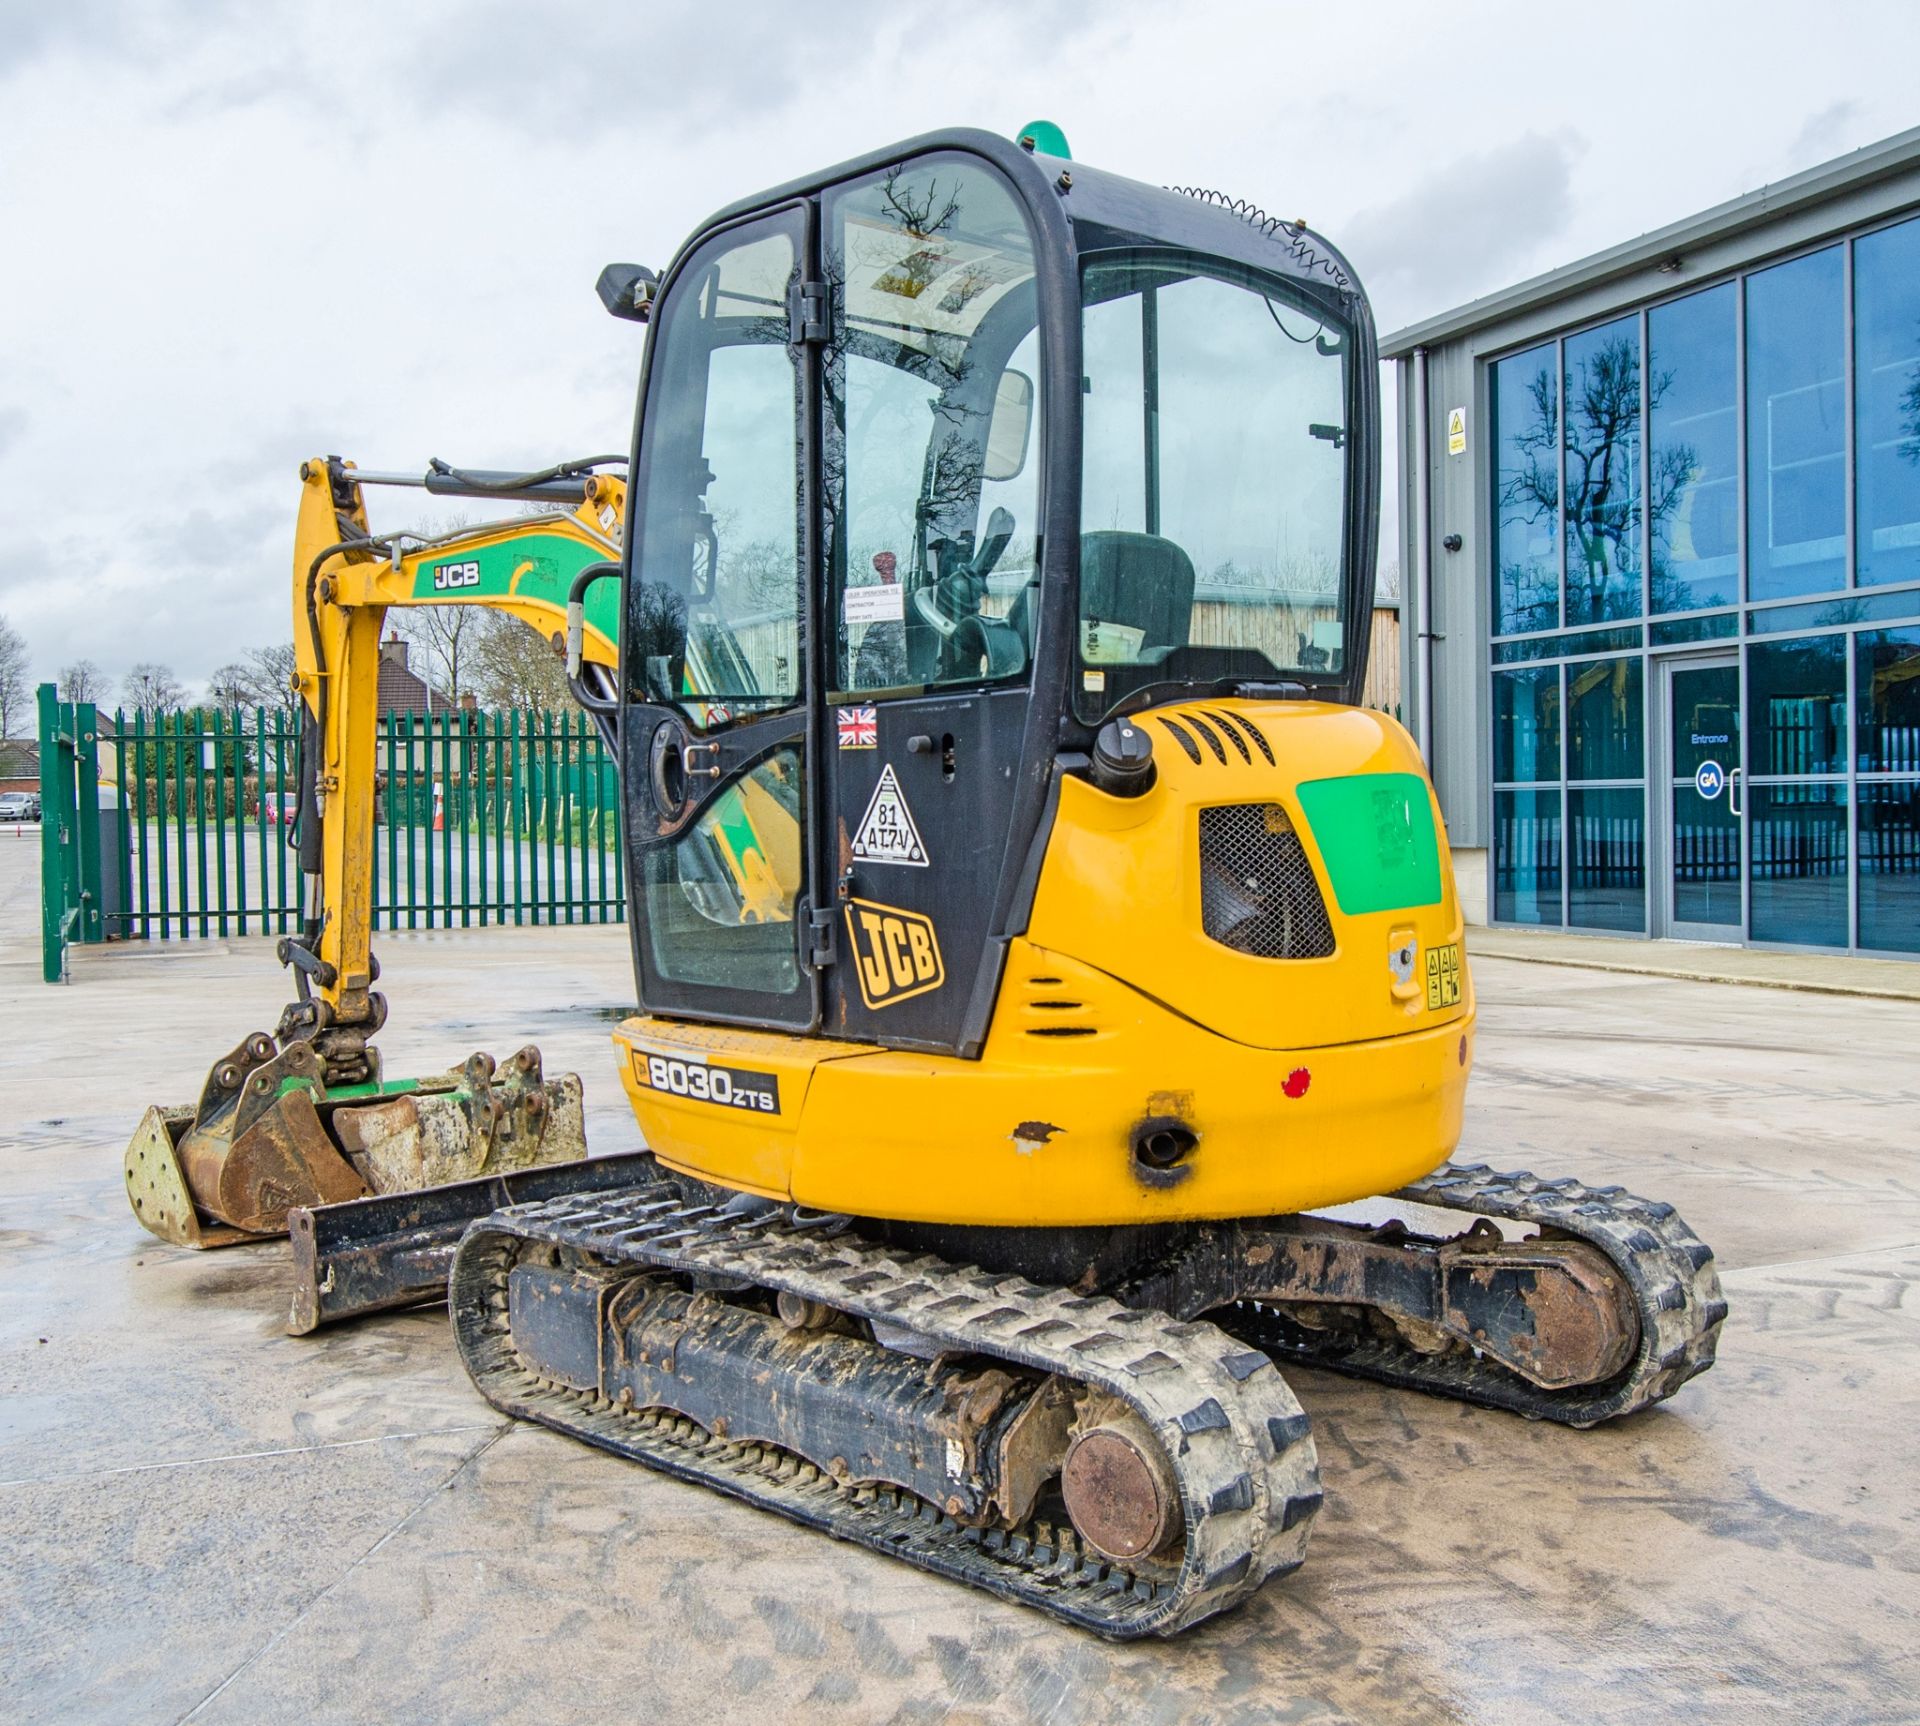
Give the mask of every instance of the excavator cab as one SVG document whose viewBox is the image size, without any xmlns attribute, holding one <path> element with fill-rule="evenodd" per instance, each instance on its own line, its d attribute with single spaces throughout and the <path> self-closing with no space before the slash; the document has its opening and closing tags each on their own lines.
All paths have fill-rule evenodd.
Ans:
<svg viewBox="0 0 1920 1726">
<path fill-rule="evenodd" d="M 1332 757 L 1301 727 L 1278 776 L 1265 713 L 1352 704 L 1364 678 L 1375 542 L 1378 424 L 1375 339 L 1366 299 L 1336 250 L 1302 228 L 1202 194 L 1153 189 L 977 132 L 935 134 L 724 210 L 689 240 L 654 295 L 628 505 L 621 720 L 637 982 L 643 1009 L 624 1070 L 650 1144 L 690 1169 L 764 1193 L 843 1207 L 877 1196 L 857 1168 L 808 1181 L 806 1145 L 769 1153 L 836 1044 L 945 1056 L 969 1080 L 1007 1016 L 1007 979 L 1051 975 L 1026 945 L 1051 854 L 1074 835 L 1062 811 L 1091 790 L 1106 819 L 1157 782 L 1171 844 L 1187 848 L 1200 803 L 1245 805 L 1259 822 L 1243 851 L 1205 872 L 1209 910 L 1320 966 L 1286 981 L 1298 1001 L 1349 986 L 1325 973 L 1364 966 L 1373 1009 L 1287 1028 L 1328 1041 L 1413 1029 L 1388 977 L 1388 938 L 1450 950 L 1452 985 L 1419 1027 L 1462 1019 L 1456 911 L 1425 775 L 1395 726 L 1349 715 Z M 1331 936 L 1286 805 L 1244 800 L 1273 778 L 1292 791 L 1328 764 L 1373 767 L 1382 843 L 1414 858 L 1390 924 L 1338 956 L 1308 950 L 1306 923 Z M 781 1034 L 730 1073 L 709 1059 L 684 1082 L 782 1102 L 733 1155 L 718 1144 L 744 1123 L 652 1082 L 688 1071 L 702 1023 Z M 1122 1180 L 1078 1220 L 1106 1222 L 1244 1198 Z M 1117 876 L 1097 888 L 1108 918 L 1144 950 L 1185 906 L 1141 903 Z M 1056 1068 L 1092 1053 L 1071 990 L 1041 987 Z M 1007 1081 L 999 1145 L 1020 1120 L 1048 1119 L 1059 1080 Z M 1387 1174 L 1417 1172 L 1445 1154 L 1446 1110 L 1427 1110 Z M 1415 1084 L 1454 1103 L 1465 1080 L 1461 1024 Z M 995 1203 L 927 1192 L 907 1204 L 926 1217 L 1000 1221 Z M 1168 773 L 1229 764 L 1243 772 L 1185 796 Z M 1196 1092 L 1190 1079 L 1132 1086 L 1135 1121 L 1158 1092 Z M 1270 998 L 1280 978 L 1255 964 L 1226 983 Z M 1088 1193 L 1040 1195 L 1024 1177 L 1001 1191 L 1084 1209 Z M 1112 1059 L 1079 1065 L 1098 1086 Z"/>
</svg>

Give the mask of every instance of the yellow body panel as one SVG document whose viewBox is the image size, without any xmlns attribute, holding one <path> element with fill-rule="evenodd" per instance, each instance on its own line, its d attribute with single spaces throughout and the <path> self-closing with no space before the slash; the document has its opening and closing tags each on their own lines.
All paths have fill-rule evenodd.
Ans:
<svg viewBox="0 0 1920 1726">
<path fill-rule="evenodd" d="M 1458 955 L 1462 922 L 1437 809 L 1442 888 L 1436 904 L 1350 915 L 1341 911 L 1295 788 L 1312 779 L 1374 773 L 1424 773 L 1409 738 L 1391 718 L 1370 711 L 1304 703 L 1209 703 L 1269 740 L 1275 757 L 1189 760 L 1150 716 L 1159 780 L 1145 796 L 1118 800 L 1077 779 L 1064 780 L 1027 936 L 1012 943 L 981 1059 L 880 1050 L 869 1045 L 639 1018 L 617 1028 L 624 1082 L 647 1140 L 669 1163 L 723 1184 L 826 1209 L 915 1221 L 1012 1226 L 1140 1223 L 1283 1213 L 1388 1191 L 1444 1163 L 1458 1141 L 1471 1058 L 1475 998 L 1462 963 L 1457 989 L 1431 990 L 1389 959 L 1411 939 L 1421 955 Z M 1337 948 L 1328 959 L 1261 959 L 1232 950 L 1203 934 L 1198 869 L 1199 811 L 1210 804 L 1277 804 L 1290 813 L 1324 897 Z M 1193 1151 L 1172 1170 L 1147 1169 L 1131 1153 L 1133 1130 L 1148 1117 L 1181 1121 L 1198 1137 Z M 777 1078 L 777 1107 L 738 1104 L 734 1080 L 686 1076 L 711 1066 Z M 678 1091 L 636 1075 L 678 1059 Z M 692 1093 L 713 1085 L 730 1090 L 724 1105 Z"/>
</svg>

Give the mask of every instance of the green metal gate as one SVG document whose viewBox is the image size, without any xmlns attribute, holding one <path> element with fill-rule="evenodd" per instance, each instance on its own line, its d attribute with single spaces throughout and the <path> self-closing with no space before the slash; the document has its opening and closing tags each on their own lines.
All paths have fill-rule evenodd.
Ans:
<svg viewBox="0 0 1920 1726">
<path fill-rule="evenodd" d="M 93 837 L 80 813 L 71 861 L 42 875 L 50 932 L 55 904 L 82 907 L 73 938 L 162 940 L 292 932 L 305 919 L 307 886 L 289 842 L 297 792 L 298 713 L 284 709 L 206 709 L 114 715 L 96 725 L 92 709 L 51 704 L 51 686 L 42 691 L 42 764 L 56 758 L 47 737 L 87 737 L 63 755 L 77 810 L 95 809 Z M 378 734 L 374 928 L 407 929 L 623 921 L 625 908 L 616 765 L 583 713 L 460 711 L 383 717 Z M 116 872 L 115 891 L 98 886 L 103 870 Z M 48 976 L 59 974 L 49 945 Z"/>
</svg>

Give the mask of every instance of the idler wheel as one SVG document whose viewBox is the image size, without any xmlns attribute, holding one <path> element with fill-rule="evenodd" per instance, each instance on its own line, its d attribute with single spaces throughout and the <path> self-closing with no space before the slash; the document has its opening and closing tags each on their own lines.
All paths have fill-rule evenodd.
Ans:
<svg viewBox="0 0 1920 1726">
<path fill-rule="evenodd" d="M 1061 1489 L 1071 1521 L 1083 1541 L 1109 1560 L 1126 1562 L 1154 1555 L 1177 1540 L 1184 1528 L 1175 1474 L 1160 1446 L 1139 1418 L 1126 1416 L 1083 1431 L 1072 1440 L 1062 1469 Z"/>
</svg>

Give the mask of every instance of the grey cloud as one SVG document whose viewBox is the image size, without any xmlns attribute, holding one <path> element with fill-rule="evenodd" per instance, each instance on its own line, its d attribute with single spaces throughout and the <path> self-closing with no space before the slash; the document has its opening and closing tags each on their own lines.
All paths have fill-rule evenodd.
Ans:
<svg viewBox="0 0 1920 1726">
<path fill-rule="evenodd" d="M 223 33 L 229 21 L 244 16 L 232 0 L 61 0 L 55 5 L 42 0 L 14 0 L 0 12 L 0 80 L 4 80 L 55 53 L 70 50 L 96 59 L 176 57 L 200 42 Z M 259 17 L 252 28 L 271 33 L 271 22 Z"/>
<path fill-rule="evenodd" d="M 1862 117 L 1859 103 L 1851 99 L 1841 99 L 1810 115 L 1802 125 L 1787 153 L 1788 164 L 1795 169 L 1818 164 L 1845 152 L 1856 140 L 1855 131 Z"/>
<path fill-rule="evenodd" d="M 407 54 L 424 100 L 542 135 L 578 139 L 618 129 L 639 134 L 737 122 L 744 127 L 808 97 L 841 113 L 882 50 L 900 38 L 905 77 L 922 79 L 929 96 L 929 126 L 942 121 L 956 79 L 974 70 L 964 46 L 977 52 L 989 39 L 983 26 L 1008 19 L 1033 36 L 1036 50 L 1058 44 L 1054 21 L 1080 15 L 1062 0 L 981 0 L 959 13 L 944 5 L 885 0 L 844 0 L 831 11 L 831 28 L 784 0 L 739 0 L 724 9 L 625 9 L 601 12 L 579 30 L 558 29 L 550 15 L 519 0 L 485 0 L 460 9 L 457 31 L 438 25 Z"/>
<path fill-rule="evenodd" d="M 1532 134 L 1443 166 L 1388 203 L 1364 209 L 1333 234 L 1366 284 L 1383 328 L 1394 328 L 1501 286 L 1537 260 L 1541 246 L 1567 229 L 1573 213 L 1572 165 L 1586 145 L 1576 133 Z"/>
<path fill-rule="evenodd" d="M 4 457 L 22 438 L 29 422 L 28 416 L 25 411 L 14 407 L 0 407 L 0 457 Z"/>
</svg>

